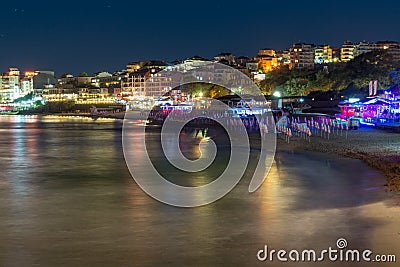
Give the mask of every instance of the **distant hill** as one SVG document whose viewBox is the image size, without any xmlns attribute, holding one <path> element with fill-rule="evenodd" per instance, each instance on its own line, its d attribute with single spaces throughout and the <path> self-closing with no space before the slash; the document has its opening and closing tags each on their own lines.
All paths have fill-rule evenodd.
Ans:
<svg viewBox="0 0 400 267">
<path fill-rule="evenodd" d="M 286 68 L 277 69 L 266 74 L 266 79 L 259 84 L 265 94 L 270 94 L 275 91 L 278 90 L 284 93 L 284 95 L 307 95 L 311 92 L 316 91 L 339 91 L 350 88 L 353 90 L 365 90 L 371 80 L 379 80 L 379 88 L 388 88 L 394 86 L 398 86 L 400 82 L 399 76 L 400 68 L 400 62 L 393 61 L 390 55 L 384 51 L 376 51 L 363 54 L 351 61 L 346 63 L 336 63 L 328 64 L 328 71 L 323 69 L 309 70 L 290 70 Z"/>
</svg>

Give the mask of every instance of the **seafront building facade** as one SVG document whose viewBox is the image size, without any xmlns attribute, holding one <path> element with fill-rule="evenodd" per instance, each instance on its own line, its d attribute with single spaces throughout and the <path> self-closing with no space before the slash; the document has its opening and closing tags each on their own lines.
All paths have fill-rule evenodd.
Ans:
<svg viewBox="0 0 400 267">
<path fill-rule="evenodd" d="M 6 73 L 0 74 L 0 102 L 11 102 L 15 100 L 28 94 L 33 92 L 33 76 L 36 74 L 33 72 L 26 72 L 24 76 L 21 76 L 20 70 L 17 68 L 9 68 L 9 71 Z"/>
<path fill-rule="evenodd" d="M 289 64 L 290 69 L 314 69 L 315 63 L 314 59 L 315 57 L 314 45 L 312 44 L 300 43 L 295 43 L 290 49 L 290 56 L 289 58 L 290 62 L 290 66 Z"/>
<path fill-rule="evenodd" d="M 258 69 L 259 69 L 265 74 L 273 70 L 278 68 L 280 64 L 279 64 L 277 55 L 275 50 L 269 48 L 265 48 L 260 50 L 255 58 L 258 64 Z"/>
<path fill-rule="evenodd" d="M 160 97 L 168 93 L 172 88 L 171 78 L 167 77 L 159 73 L 160 69 L 158 70 L 154 68 L 150 69 L 146 69 L 138 70 L 134 72 L 128 74 L 128 76 L 123 78 L 121 82 L 121 96 L 133 99 L 156 98 Z"/>
<path fill-rule="evenodd" d="M 378 48 L 379 49 L 387 51 L 392 57 L 392 59 L 396 61 L 400 61 L 400 43 L 396 41 L 378 41 L 376 44 Z"/>
<path fill-rule="evenodd" d="M 314 52 L 314 62 L 315 64 L 332 63 L 333 61 L 333 49 L 328 45 L 321 45 L 323 46 L 319 46 L 315 47 Z"/>
<path fill-rule="evenodd" d="M 353 56 L 356 57 L 362 55 L 362 54 L 378 50 L 379 48 L 377 44 L 375 43 L 364 41 L 362 41 L 356 45 L 355 46 L 353 53 Z"/>
<path fill-rule="evenodd" d="M 355 46 L 352 42 L 348 41 L 347 41 L 345 42 L 344 42 L 340 50 L 340 58 L 341 62 L 348 62 L 354 59 L 354 52 Z"/>
</svg>

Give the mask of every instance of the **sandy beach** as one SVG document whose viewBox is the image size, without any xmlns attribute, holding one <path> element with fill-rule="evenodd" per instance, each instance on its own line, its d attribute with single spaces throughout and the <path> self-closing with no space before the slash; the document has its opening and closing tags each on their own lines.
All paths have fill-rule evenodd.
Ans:
<svg viewBox="0 0 400 267">
<path fill-rule="evenodd" d="M 334 133 L 330 134 L 329 139 L 321 137 L 315 134 L 308 140 L 295 135 L 291 138 L 288 144 L 280 134 L 277 142 L 278 149 L 296 149 L 338 154 L 339 155 L 362 160 L 372 167 L 382 172 L 385 176 L 387 180 L 386 187 L 388 191 L 400 191 L 400 141 L 399 134 L 371 128 L 360 128 L 362 129 L 348 131 L 347 138 L 345 132 L 341 133 Z"/>
</svg>

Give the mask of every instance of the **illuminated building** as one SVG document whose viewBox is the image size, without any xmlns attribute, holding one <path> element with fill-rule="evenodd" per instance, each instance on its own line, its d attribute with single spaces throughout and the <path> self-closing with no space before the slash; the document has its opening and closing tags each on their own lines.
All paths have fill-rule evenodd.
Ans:
<svg viewBox="0 0 400 267">
<path fill-rule="evenodd" d="M 183 73 L 189 72 L 199 81 L 207 82 L 211 82 L 214 78 L 213 73 L 208 70 L 204 67 L 211 61 L 207 59 L 200 56 L 194 56 L 192 57 L 187 59 L 183 61 L 183 63 L 172 66 L 171 65 L 171 70 Z"/>
<path fill-rule="evenodd" d="M 365 41 L 361 41 L 359 44 L 355 45 L 354 52 L 353 51 L 354 57 L 356 57 L 362 54 L 378 50 L 378 46 L 374 43 L 367 42 Z"/>
<path fill-rule="evenodd" d="M 340 58 L 341 62 L 347 62 L 353 59 L 354 59 L 354 52 L 355 46 L 352 42 L 348 41 L 346 41 L 342 46 L 340 50 Z"/>
<path fill-rule="evenodd" d="M 127 77 L 123 78 L 121 82 L 121 93 L 123 97 L 138 98 L 151 98 L 153 99 L 162 96 L 170 91 L 172 86 L 171 79 L 165 76 L 158 73 L 155 69 L 147 70 L 142 70 L 130 73 Z"/>
<path fill-rule="evenodd" d="M 11 76 L 20 76 L 20 72 L 18 68 L 9 68 L 9 70 L 8 75 Z"/>
<path fill-rule="evenodd" d="M 81 76 L 75 77 L 69 74 L 65 75 L 57 81 L 55 85 L 50 83 L 54 81 L 54 77 L 51 79 L 44 74 L 40 74 L 34 77 L 35 78 L 41 75 L 44 75 L 43 79 L 47 78 L 48 82 L 47 84 L 40 83 L 44 89 L 35 89 L 44 99 L 51 102 L 58 101 L 73 101 L 77 104 L 107 104 L 116 102 L 116 98 L 120 93 L 120 84 L 123 76 L 118 75 L 113 75 L 107 72 L 99 72 L 92 76 Z"/>
<path fill-rule="evenodd" d="M 315 64 L 332 63 L 333 61 L 333 52 L 332 48 L 328 45 L 325 45 L 321 46 L 317 46 L 314 50 L 314 60 Z"/>
<path fill-rule="evenodd" d="M 290 65 L 290 54 L 289 50 L 284 50 L 280 51 L 276 51 L 276 56 L 278 59 L 279 64 L 283 66 L 288 65 Z"/>
<path fill-rule="evenodd" d="M 33 87 L 34 89 L 33 82 L 33 78 L 40 73 L 33 71 L 26 71 L 24 72 L 24 76 L 21 80 L 20 78 L 20 96 L 24 96 L 28 94 L 33 92 Z"/>
<path fill-rule="evenodd" d="M 2 102 L 11 102 L 20 97 L 20 71 L 16 68 L 10 68 L 8 72 L 1 75 L 0 73 L 0 98 Z"/>
<path fill-rule="evenodd" d="M 258 56 L 259 57 L 275 57 L 276 55 L 276 54 L 275 50 L 269 48 L 265 48 L 260 50 L 259 49 Z"/>
<path fill-rule="evenodd" d="M 38 74 L 38 72 L 32 71 L 25 71 L 24 76 L 27 77 L 33 77 Z"/>
<path fill-rule="evenodd" d="M 275 50 L 267 48 L 266 48 L 259 50 L 258 54 L 255 58 L 257 61 L 258 65 L 258 69 L 260 69 L 263 73 L 267 73 L 273 70 L 279 66 L 278 59 L 276 56 Z"/>
<path fill-rule="evenodd" d="M 263 57 L 258 59 L 258 65 L 259 69 L 261 69 L 263 73 L 267 73 L 275 69 L 279 66 L 278 59 L 279 58 L 273 57 Z"/>
<path fill-rule="evenodd" d="M 110 94 L 108 88 L 58 88 L 51 86 L 46 86 L 41 93 L 42 98 L 50 102 L 57 102 L 72 101 L 76 104 L 111 104 L 116 102 L 115 97 Z"/>
<path fill-rule="evenodd" d="M 233 69 L 231 69 L 218 65 L 213 68 L 212 73 L 213 73 L 212 82 L 218 84 L 223 84 L 229 87 L 229 89 L 235 92 L 243 87 L 250 85 L 248 84 L 249 80 L 247 79 L 242 79 L 242 74 L 237 71 Z"/>
<path fill-rule="evenodd" d="M 62 78 L 59 78 L 57 83 L 57 87 L 63 87 L 67 84 L 69 84 L 75 86 L 83 86 L 91 84 L 92 82 L 93 77 L 89 76 L 77 76 L 75 77 L 71 75 L 68 75 Z"/>
<path fill-rule="evenodd" d="M 235 63 L 235 56 L 231 53 L 221 53 L 214 57 L 214 59 L 218 62 L 229 65 L 234 65 Z"/>
<path fill-rule="evenodd" d="M 353 117 L 360 119 L 361 123 L 371 125 L 375 125 L 378 123 L 390 123 L 393 119 L 397 118 L 400 110 L 400 101 L 386 99 L 381 97 L 369 99 L 364 102 L 357 101 L 352 103 L 345 101 L 338 105 L 342 112 L 337 116 L 342 119 L 347 120 Z"/>
<path fill-rule="evenodd" d="M 40 91 L 40 96 L 47 101 L 52 102 L 73 101 L 77 100 L 79 95 L 79 93 L 77 89 L 70 87 L 72 88 L 59 88 L 55 87 L 52 85 L 47 85 L 42 89 Z M 38 90 L 35 90 L 37 93 L 39 96 Z"/>
<path fill-rule="evenodd" d="M 314 69 L 314 45 L 310 44 L 300 43 L 296 43 L 298 44 L 293 44 L 289 51 L 290 51 L 290 63 L 289 67 L 292 69 Z"/>
<path fill-rule="evenodd" d="M 400 43 L 395 41 L 378 41 L 376 44 L 378 48 L 386 51 L 391 55 L 393 60 L 398 61 L 400 61 Z"/>
<path fill-rule="evenodd" d="M 158 70 L 166 69 L 169 65 L 166 61 L 154 60 L 151 60 L 147 61 L 141 61 L 128 63 L 126 69 L 127 72 L 130 73 L 138 71 L 142 69 L 160 69 Z"/>
<path fill-rule="evenodd" d="M 33 77 L 31 76 L 25 76 L 24 78 L 20 79 L 20 95 L 23 96 L 24 96 L 32 92 L 33 92 Z"/>
<path fill-rule="evenodd" d="M 124 74 L 118 75 L 113 75 L 107 72 L 100 72 L 95 74 L 95 78 L 94 76 L 91 80 L 91 85 L 92 85 L 99 88 L 102 87 L 108 87 L 106 88 L 113 87 L 120 87 L 122 76 L 123 78 Z"/>
<path fill-rule="evenodd" d="M 266 76 L 265 74 L 261 73 L 259 73 L 255 72 L 254 74 L 253 72 L 251 79 L 252 77 L 252 80 L 260 82 L 261 81 L 265 80 Z"/>
<path fill-rule="evenodd" d="M 130 73 L 131 72 L 135 72 L 139 70 L 143 67 L 144 64 L 141 62 L 132 62 L 127 64 L 126 71 Z"/>
</svg>

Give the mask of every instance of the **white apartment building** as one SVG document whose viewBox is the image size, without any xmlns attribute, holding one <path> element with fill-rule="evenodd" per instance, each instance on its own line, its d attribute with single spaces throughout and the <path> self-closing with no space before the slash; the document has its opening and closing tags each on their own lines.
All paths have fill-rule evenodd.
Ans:
<svg viewBox="0 0 400 267">
<path fill-rule="evenodd" d="M 355 46 L 352 42 L 348 41 L 345 41 L 340 50 L 340 58 L 341 62 L 347 62 L 353 59 L 354 59 L 354 52 Z"/>
</svg>

